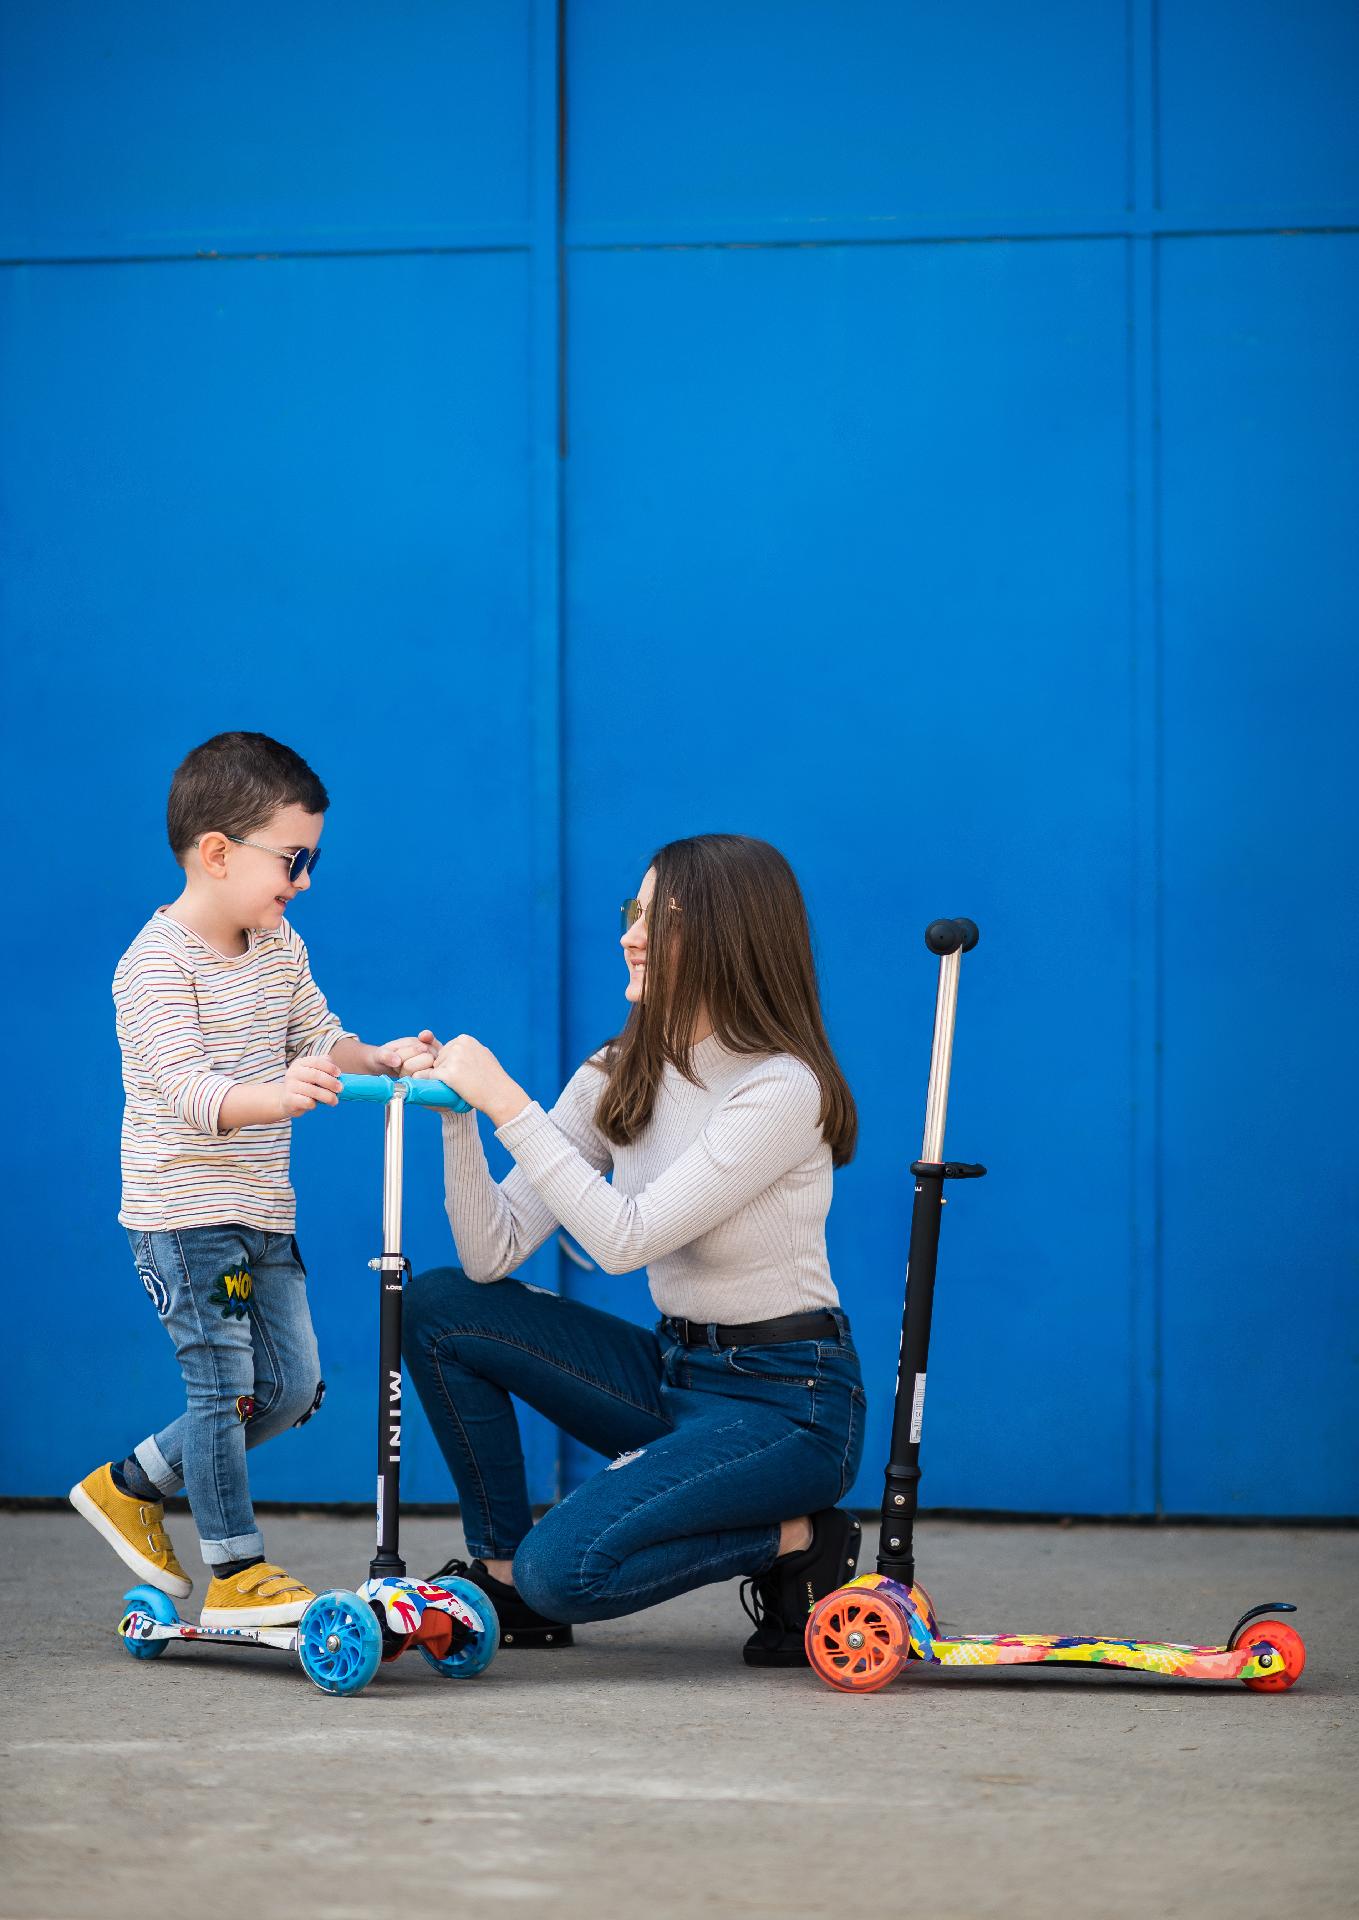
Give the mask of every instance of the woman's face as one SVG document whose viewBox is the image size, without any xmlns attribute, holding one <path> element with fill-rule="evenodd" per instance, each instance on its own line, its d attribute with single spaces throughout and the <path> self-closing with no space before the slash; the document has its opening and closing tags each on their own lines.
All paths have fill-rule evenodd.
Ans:
<svg viewBox="0 0 1359 1920">
<path fill-rule="evenodd" d="M 654 869 L 648 869 L 640 884 L 636 897 L 645 911 L 623 935 L 620 942 L 628 971 L 625 999 L 634 1004 L 641 1001 L 644 990 L 647 949 L 647 914 L 654 895 L 656 878 Z"/>
</svg>

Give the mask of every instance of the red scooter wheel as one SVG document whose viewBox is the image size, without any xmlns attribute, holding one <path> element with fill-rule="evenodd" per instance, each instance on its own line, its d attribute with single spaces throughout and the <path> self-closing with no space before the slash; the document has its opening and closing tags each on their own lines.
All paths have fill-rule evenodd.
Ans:
<svg viewBox="0 0 1359 1920">
<path fill-rule="evenodd" d="M 1276 1650 L 1280 1660 L 1277 1670 L 1244 1681 L 1244 1685 L 1253 1690 L 1266 1691 L 1281 1691 L 1292 1687 L 1301 1675 L 1306 1664 L 1306 1652 L 1303 1640 L 1296 1630 L 1280 1620 L 1254 1620 L 1240 1630 L 1233 1643 L 1234 1647 L 1264 1643 Z"/>
<path fill-rule="evenodd" d="M 805 1632 L 805 1644 L 811 1668 L 831 1686 L 846 1691 L 874 1691 L 887 1685 L 901 1671 L 909 1655 L 909 1629 L 903 1612 L 889 1597 L 871 1588 L 843 1588 L 825 1597 L 811 1610 Z"/>
</svg>

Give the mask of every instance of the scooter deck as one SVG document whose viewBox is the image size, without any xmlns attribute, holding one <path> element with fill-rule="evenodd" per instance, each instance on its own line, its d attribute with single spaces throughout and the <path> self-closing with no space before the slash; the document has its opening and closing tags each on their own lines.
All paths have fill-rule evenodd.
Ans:
<svg viewBox="0 0 1359 1920">
<path fill-rule="evenodd" d="M 848 1589 L 885 1589 L 908 1615 L 910 1640 L 909 1658 L 934 1665 L 969 1668 L 1044 1664 L 1090 1666 L 1146 1671 L 1174 1678 L 1210 1681 L 1248 1681 L 1277 1675 L 1280 1657 L 1266 1645 L 1241 1644 L 1235 1647 L 1144 1641 L 1097 1635 L 981 1634 L 941 1634 L 929 1595 L 920 1587 L 908 1588 L 886 1576 L 867 1573 L 848 1585 Z"/>
<path fill-rule="evenodd" d="M 178 1621 L 167 1623 L 156 1620 L 148 1613 L 133 1607 L 118 1623 L 118 1632 L 124 1639 L 144 1643 L 177 1640 L 205 1644 L 217 1644 L 235 1647 L 262 1646 L 289 1653 L 296 1651 L 298 1635 L 296 1627 L 246 1627 L 238 1628 L 212 1627 Z"/>
<path fill-rule="evenodd" d="M 444 1589 L 420 1581 L 388 1578 L 367 1580 L 356 1589 L 356 1597 L 385 1619 L 389 1639 L 394 1648 L 415 1639 L 449 1639 L 434 1632 L 439 1615 L 476 1634 L 484 1631 L 484 1620 L 464 1600 Z M 136 1604 L 136 1589 L 127 1598 L 133 1603 L 118 1622 L 118 1633 L 127 1642 L 144 1646 L 159 1642 L 178 1641 L 234 1647 L 264 1647 L 293 1654 L 298 1650 L 299 1628 L 295 1625 L 226 1627 L 160 1619 L 145 1606 Z"/>
</svg>

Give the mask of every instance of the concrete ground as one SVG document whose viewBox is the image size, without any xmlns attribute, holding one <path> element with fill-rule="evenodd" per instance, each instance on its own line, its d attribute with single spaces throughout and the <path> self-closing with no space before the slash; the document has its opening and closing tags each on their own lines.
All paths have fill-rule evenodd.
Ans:
<svg viewBox="0 0 1359 1920">
<path fill-rule="evenodd" d="M 372 1920 L 416 1914 L 598 1916 L 813 1916 L 909 1910 L 936 1920 L 1175 1916 L 1353 1916 L 1359 1882 L 1356 1683 L 1359 1540 L 1352 1532 L 924 1523 L 918 1563 L 945 1620 L 976 1630 L 1087 1631 L 1216 1642 L 1254 1601 L 1295 1599 L 1310 1664 L 1293 1692 L 1273 1696 L 1106 1673 L 911 1673 L 877 1696 L 838 1696 L 809 1674 L 746 1670 L 736 1585 L 711 1588 L 629 1620 L 581 1630 L 574 1650 L 503 1653 L 479 1680 L 446 1682 L 413 1657 L 383 1670 L 364 1695 L 336 1700 L 312 1688 L 288 1656 L 172 1648 L 156 1663 L 133 1663 L 113 1633 L 123 1586 L 117 1561 L 79 1518 L 55 1512 L 0 1514 L 4 1537 L 4 1920 L 128 1920 L 197 1914 Z M 266 1522 L 270 1553 L 319 1585 L 353 1586 L 367 1567 L 369 1522 L 288 1516 Z M 426 1571 L 460 1545 L 449 1522 L 410 1518 L 402 1541 L 414 1571 Z"/>
</svg>

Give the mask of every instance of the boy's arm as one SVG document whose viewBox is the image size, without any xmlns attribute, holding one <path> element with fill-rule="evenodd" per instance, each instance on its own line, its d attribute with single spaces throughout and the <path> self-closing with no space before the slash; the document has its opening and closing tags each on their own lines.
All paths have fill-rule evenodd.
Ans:
<svg viewBox="0 0 1359 1920">
<path fill-rule="evenodd" d="M 427 1056 L 426 1049 L 416 1036 L 406 1036 L 381 1045 L 367 1045 L 352 1035 L 344 1035 L 330 1047 L 328 1056 L 342 1072 L 399 1077 L 408 1070 L 407 1061 L 425 1062 Z"/>
<path fill-rule="evenodd" d="M 303 1056 L 334 1055 L 337 1045 L 347 1040 L 358 1046 L 357 1036 L 345 1030 L 338 1017 L 332 1013 L 311 974 L 305 944 L 285 921 L 285 936 L 288 940 L 294 967 L 294 981 L 289 1007 L 285 1051 L 287 1061 L 291 1063 Z M 355 1067 L 340 1062 L 343 1071 L 374 1071 L 370 1066 Z"/>
<path fill-rule="evenodd" d="M 357 1035 L 344 1029 L 339 1019 L 330 1010 L 312 976 L 304 943 L 290 928 L 298 968 L 289 1011 L 286 1056 L 290 1063 L 306 1057 L 327 1056 L 342 1073 L 399 1076 L 408 1070 L 408 1063 L 425 1064 L 426 1047 L 418 1037 L 408 1035 L 377 1046 L 363 1043 Z"/>
<path fill-rule="evenodd" d="M 197 1002 L 190 975 L 170 954 L 151 950 L 122 965 L 114 982 L 114 998 L 123 1035 L 170 1109 L 187 1125 L 210 1135 L 231 1126 L 221 1118 L 224 1103 L 237 1084 L 228 1076 L 215 1070 L 209 1058 L 198 1018 Z"/>
<path fill-rule="evenodd" d="M 217 1125 L 220 1132 L 233 1131 L 241 1127 L 290 1120 L 314 1109 L 317 1104 L 337 1105 L 338 1101 L 338 1072 L 329 1058 L 306 1057 L 291 1062 L 281 1082 L 233 1082 L 219 1109 Z"/>
<path fill-rule="evenodd" d="M 114 995 L 123 1034 L 171 1110 L 187 1125 L 207 1134 L 229 1133 L 241 1127 L 289 1120 L 321 1104 L 336 1104 L 336 1071 L 325 1059 L 295 1060 L 281 1081 L 239 1082 L 212 1067 L 199 1023 L 197 1000 L 190 975 L 171 955 L 153 951 L 142 954 L 115 978 Z"/>
</svg>

